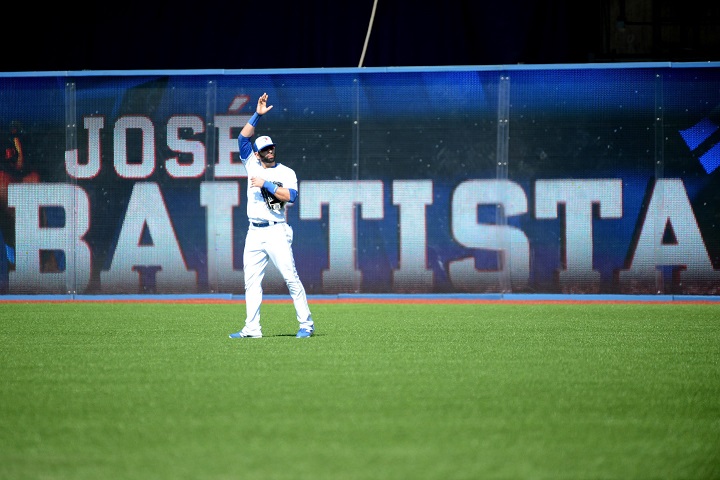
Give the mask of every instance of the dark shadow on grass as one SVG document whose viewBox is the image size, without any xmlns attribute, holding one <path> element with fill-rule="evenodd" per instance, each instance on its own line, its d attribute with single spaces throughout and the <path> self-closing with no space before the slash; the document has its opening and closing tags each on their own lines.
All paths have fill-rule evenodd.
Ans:
<svg viewBox="0 0 720 480">
<path fill-rule="evenodd" d="M 292 334 L 282 334 L 270 335 L 270 337 L 296 337 L 296 334 L 294 333 L 290 333 Z M 314 337 L 321 336 L 320 334 L 315 333 L 310 338 Z"/>
</svg>

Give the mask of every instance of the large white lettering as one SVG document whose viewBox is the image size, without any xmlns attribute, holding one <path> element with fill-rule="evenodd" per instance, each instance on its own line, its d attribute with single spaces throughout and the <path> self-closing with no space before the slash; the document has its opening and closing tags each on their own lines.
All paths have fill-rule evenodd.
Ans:
<svg viewBox="0 0 720 480">
<path fill-rule="evenodd" d="M 449 262 L 449 272 L 453 285 L 464 291 L 473 292 L 521 290 L 527 287 L 529 276 L 529 243 L 527 237 L 519 228 L 508 225 L 490 225 L 478 223 L 477 210 L 478 205 L 496 205 L 502 209 L 505 217 L 516 216 L 527 212 L 527 200 L 523 189 L 516 183 L 506 180 L 468 180 L 458 185 L 453 194 L 451 208 L 452 232 L 457 242 L 469 248 L 484 249 L 498 252 L 498 270 L 480 270 L 476 268 L 475 261 L 473 257 Z"/>
<path fill-rule="evenodd" d="M 237 138 L 237 134 L 232 134 L 234 128 L 238 129 L 244 125 L 250 116 L 224 115 L 217 115 L 215 119 L 218 132 L 218 137 L 219 141 L 218 146 L 217 162 L 214 168 L 214 174 L 215 178 L 235 178 L 246 177 L 247 173 L 243 164 L 239 161 L 233 161 L 233 154 L 239 152 L 239 147 Z"/>
<path fill-rule="evenodd" d="M 679 277 L 679 285 L 683 293 L 706 293 L 710 284 L 716 290 L 720 284 L 720 272 L 714 270 L 698 227 L 682 179 L 663 179 L 656 182 L 640 231 L 636 246 L 631 249 L 630 267 L 619 272 L 621 289 L 626 293 L 649 292 L 662 293 L 663 277 L 659 266 L 674 266 Z M 671 228 L 675 239 L 673 243 L 663 243 L 667 228 Z"/>
<path fill-rule="evenodd" d="M 329 257 L 328 268 L 322 271 L 323 289 L 331 293 L 360 291 L 362 273 L 357 267 L 357 258 L 356 227 L 357 217 L 355 209 L 358 204 L 363 219 L 382 219 L 384 215 L 382 182 L 378 181 L 310 181 L 302 183 L 302 201 L 300 205 L 300 219 L 317 220 L 322 219 L 322 205 L 328 205 Z"/>
<path fill-rule="evenodd" d="M 179 157 L 175 156 L 166 160 L 166 168 L 169 175 L 174 178 L 197 178 L 202 176 L 205 171 L 206 161 L 204 144 L 198 140 L 190 140 L 185 138 L 181 138 L 180 133 L 182 131 L 190 130 L 194 133 L 204 133 L 204 121 L 198 116 L 186 115 L 188 116 L 175 116 L 169 119 L 167 126 L 167 139 L 168 147 L 178 153 L 182 153 L 191 156 L 192 160 L 190 163 L 184 162 L 180 162 Z"/>
<path fill-rule="evenodd" d="M 91 255 L 90 248 L 83 238 L 89 227 L 89 201 L 86 193 L 82 188 L 68 184 L 52 183 L 38 184 L 11 184 L 8 189 L 8 205 L 15 208 L 16 216 L 16 270 L 9 273 L 9 289 L 14 292 L 45 293 L 72 293 L 85 291 L 90 280 Z M 65 258 L 65 270 L 57 272 L 42 272 L 40 259 L 41 251 L 62 252 Z M 62 208 L 64 218 L 62 226 L 41 226 L 41 210 L 48 207 Z"/>
<path fill-rule="evenodd" d="M 100 272 L 103 291 L 127 293 L 128 285 L 136 284 L 140 286 L 141 268 L 155 269 L 155 282 L 154 291 L 158 293 L 191 293 L 197 290 L 197 274 L 188 270 L 179 247 L 175 233 L 171 223 L 164 199 L 157 185 L 150 182 L 139 182 L 134 185 L 110 267 L 108 271 Z M 141 244 L 142 237 L 146 227 L 152 240 L 151 244 Z"/>
<path fill-rule="evenodd" d="M 518 292 L 528 288 L 531 269 L 531 246 L 518 218 L 528 213 L 528 202 L 522 187 L 509 180 L 466 180 L 456 187 L 449 202 L 450 245 L 432 245 L 449 253 L 443 260 L 452 290 L 470 292 Z M 79 185 L 55 184 L 10 184 L 8 203 L 16 212 L 16 263 L 8 274 L 9 293 L 37 293 L 84 292 L 90 283 L 91 250 L 85 237 L 90 224 L 90 197 Z M 663 293 L 669 281 L 662 274 L 673 270 L 672 292 L 704 294 L 717 293 L 720 283 L 720 271 L 714 270 L 682 180 L 664 179 L 657 181 L 635 229 L 637 236 L 628 249 L 628 263 L 622 268 L 615 267 L 623 293 Z M 108 269 L 100 272 L 100 290 L 109 293 L 131 293 L 149 291 L 160 293 L 196 292 L 198 273 L 188 269 L 158 183 L 139 182 L 132 188 L 116 245 L 92 245 L 112 255 Z M 597 292 L 601 282 L 598 266 L 592 263 L 598 240 L 602 249 L 617 248 L 617 239 L 594 238 L 593 228 L 599 220 L 620 219 L 624 210 L 621 179 L 556 179 L 535 182 L 535 217 L 539 220 L 560 218 L 559 205 L 565 205 L 563 249 L 555 260 L 546 254 L 542 264 L 556 266 L 562 292 Z M 385 195 L 382 181 L 336 181 L 305 181 L 300 184 L 299 219 L 303 222 L 322 220 L 316 228 L 327 231 L 327 264 L 313 260 L 321 278 L 323 293 L 363 292 L 363 272 L 359 266 L 358 221 L 385 219 Z M 395 292 L 432 292 L 437 288 L 434 265 L 428 265 L 428 231 L 438 223 L 427 224 L 427 207 L 437 200 L 432 180 L 394 180 L 390 199 L 397 208 L 397 221 L 388 226 L 389 235 L 397 235 L 398 255 L 396 268 L 386 272 Z M 243 270 L 234 270 L 236 237 L 243 234 L 247 225 L 234 225 L 233 219 L 242 204 L 238 181 L 200 182 L 199 201 L 207 213 L 196 220 L 207 235 L 207 258 L 199 245 L 193 244 L 192 258 L 207 263 L 208 283 L 213 292 L 243 292 Z M 284 282 L 273 266 L 268 268 L 264 288 L 275 293 L 284 293 Z M 40 265 L 47 252 L 62 253 L 64 267 L 55 272 Z M 497 209 L 495 223 L 480 221 L 479 206 Z M 49 210 L 62 211 L 61 220 L 44 224 L 42 216 Z M 184 176 L 186 164 L 173 166 Z M 88 122 L 98 128 L 102 121 Z"/>
<path fill-rule="evenodd" d="M 565 293 L 595 293 L 600 291 L 600 272 L 593 269 L 593 217 L 592 204 L 598 204 L 600 218 L 622 218 L 622 184 L 620 179 L 584 180 L 538 180 L 535 185 L 536 199 L 535 206 L 537 219 L 553 219 L 558 217 L 558 204 L 565 204 L 565 234 L 564 267 L 559 272 L 560 289 Z"/>
<path fill-rule="evenodd" d="M 66 171 L 70 177 L 80 179 L 87 179 L 94 178 L 100 172 L 101 164 L 100 130 L 104 127 L 104 117 L 99 116 L 97 117 L 84 117 L 84 126 L 87 131 L 88 139 L 88 158 L 87 163 L 81 164 L 79 158 L 79 154 L 77 149 L 67 150 L 65 153 L 65 163 Z"/>
<path fill-rule="evenodd" d="M 393 287 L 396 292 L 412 292 L 416 293 L 431 292 L 433 288 L 433 271 L 427 267 L 427 258 L 426 217 L 425 206 L 432 204 L 433 189 L 431 180 L 412 181 L 394 180 L 393 185 L 393 204 L 398 205 L 399 213 L 399 268 L 393 271 Z"/>
<path fill-rule="evenodd" d="M 243 285 L 243 270 L 233 270 L 234 249 L 233 208 L 239 204 L 239 187 L 237 182 L 202 182 L 200 189 L 200 197 L 201 205 L 206 207 L 207 260 L 208 270 L 208 279 L 211 286 L 216 285 L 219 291 L 236 291 L 239 285 Z"/>
<path fill-rule="evenodd" d="M 114 164 L 116 172 L 121 178 L 134 179 L 143 179 L 148 177 L 155 171 L 155 131 L 153 123 L 149 118 L 142 116 L 124 116 L 117 120 L 114 131 Z M 141 136 L 140 162 L 137 162 L 137 157 L 132 158 L 128 149 L 128 130 L 138 130 Z M 132 150 L 133 154 L 138 153 Z"/>
<path fill-rule="evenodd" d="M 206 172 L 208 151 L 217 152 L 213 174 L 214 178 L 243 178 L 247 176 L 244 165 L 239 161 L 234 161 L 232 156 L 239 151 L 237 134 L 249 117 L 245 115 L 217 115 L 215 128 L 210 129 L 205 136 L 206 143 L 188 138 L 188 131 L 194 134 L 205 133 L 205 125 L 201 117 L 194 115 L 174 115 L 168 119 L 166 127 L 167 146 L 171 151 L 189 156 L 192 160 L 181 162 L 178 156 L 172 156 L 164 160 L 168 174 L 171 178 L 199 178 Z M 154 125 L 150 119 L 144 116 L 128 115 L 118 118 L 113 131 L 113 150 L 115 171 L 122 178 L 142 180 L 149 177 L 157 168 L 155 154 L 156 141 Z M 70 177 L 78 179 L 89 179 L 97 176 L 101 168 L 101 131 L 104 127 L 104 116 L 85 116 L 84 127 L 87 132 L 88 142 L 88 158 L 86 162 L 81 162 L 77 148 L 65 151 L 65 169 Z M 140 145 L 128 149 L 128 131 L 135 130 L 139 135 Z M 218 142 L 214 141 L 216 130 Z"/>
</svg>

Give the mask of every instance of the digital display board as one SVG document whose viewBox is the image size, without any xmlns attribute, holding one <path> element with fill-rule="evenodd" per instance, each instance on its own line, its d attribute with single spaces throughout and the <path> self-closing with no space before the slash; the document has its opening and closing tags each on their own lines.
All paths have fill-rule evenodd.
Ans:
<svg viewBox="0 0 720 480">
<path fill-rule="evenodd" d="M 609 66 L 484 67 L 189 72 L 79 72 L 59 76 L 7 75 L 0 78 L 0 123 L 7 133 L 0 177 L 0 224 L 4 247 L 0 255 L 0 294 L 244 293 L 242 254 L 247 227 L 245 203 L 247 176 L 238 156 L 237 136 L 264 91 L 274 108 L 256 127 L 276 142 L 278 161 L 296 170 L 300 196 L 288 210 L 297 270 L 309 294 L 362 293 L 519 293 L 718 294 L 720 259 L 719 169 L 720 163 L 720 65 L 616 64 Z M 278 272 L 270 267 L 264 282 L 265 293 L 288 292 Z"/>
</svg>

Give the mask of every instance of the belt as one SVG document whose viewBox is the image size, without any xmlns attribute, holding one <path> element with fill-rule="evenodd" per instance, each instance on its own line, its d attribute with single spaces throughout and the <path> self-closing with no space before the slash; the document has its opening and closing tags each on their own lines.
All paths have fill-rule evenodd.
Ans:
<svg viewBox="0 0 720 480">
<path fill-rule="evenodd" d="M 285 222 L 268 221 L 270 222 L 263 222 L 259 223 L 253 222 L 249 222 L 255 227 L 261 227 L 259 228 L 267 227 L 273 225 L 279 224 Z"/>
</svg>

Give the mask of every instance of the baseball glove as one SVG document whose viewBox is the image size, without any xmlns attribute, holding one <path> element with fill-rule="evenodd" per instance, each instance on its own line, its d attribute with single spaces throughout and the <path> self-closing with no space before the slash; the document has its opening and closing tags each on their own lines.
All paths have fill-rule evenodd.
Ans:
<svg viewBox="0 0 720 480">
<path fill-rule="evenodd" d="M 261 193 L 267 206 L 271 211 L 279 212 L 282 210 L 286 203 L 278 199 L 264 187 L 261 187 Z M 272 182 L 279 187 L 284 186 L 279 182 Z"/>
</svg>

